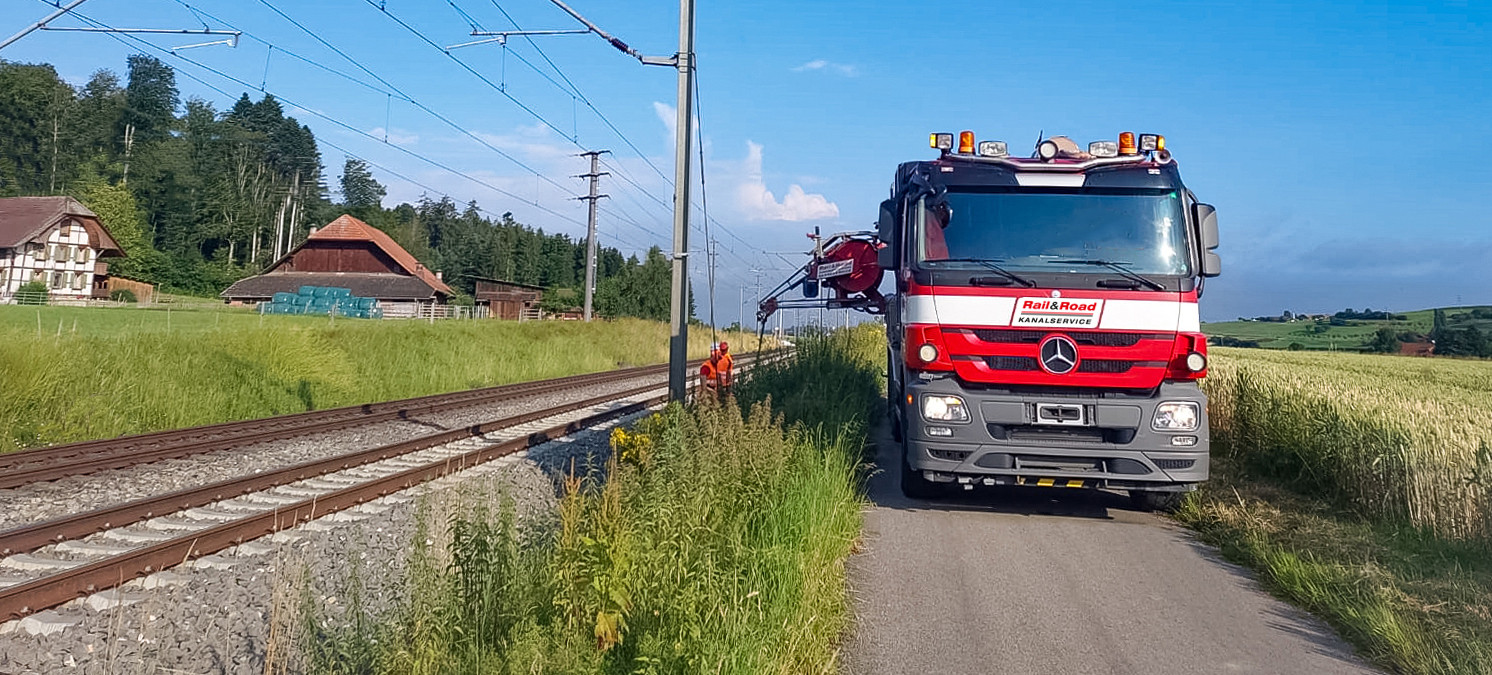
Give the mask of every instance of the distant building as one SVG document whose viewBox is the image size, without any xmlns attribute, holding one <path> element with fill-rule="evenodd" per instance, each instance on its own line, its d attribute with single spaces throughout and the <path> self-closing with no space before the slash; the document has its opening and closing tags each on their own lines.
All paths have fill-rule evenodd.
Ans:
<svg viewBox="0 0 1492 675">
<path fill-rule="evenodd" d="M 480 277 L 473 277 L 475 282 L 474 299 L 477 306 L 487 306 L 490 318 L 512 320 L 532 320 L 541 318 L 539 304 L 542 299 L 543 287 Z"/>
<path fill-rule="evenodd" d="M 1433 356 L 1435 346 L 1433 341 L 1419 341 L 1417 342 L 1401 342 L 1399 352 L 1402 355 L 1415 356 Z"/>
<path fill-rule="evenodd" d="M 93 296 L 97 287 L 107 297 L 107 264 L 102 259 L 123 256 L 123 252 L 96 214 L 70 196 L 0 198 L 0 302 L 12 302 L 16 291 L 27 282 L 40 281 L 46 284 L 51 298 L 85 300 Z"/>
<path fill-rule="evenodd" d="M 385 233 L 352 216 L 344 214 L 326 226 L 312 232 L 307 239 L 273 264 L 262 274 L 240 280 L 221 293 L 220 297 L 230 302 L 256 303 L 270 300 L 276 292 L 296 293 L 302 285 L 349 288 L 354 296 L 378 298 L 386 317 L 417 316 L 424 305 L 444 304 L 453 292 L 443 281 L 440 273 L 430 271 Z"/>
</svg>

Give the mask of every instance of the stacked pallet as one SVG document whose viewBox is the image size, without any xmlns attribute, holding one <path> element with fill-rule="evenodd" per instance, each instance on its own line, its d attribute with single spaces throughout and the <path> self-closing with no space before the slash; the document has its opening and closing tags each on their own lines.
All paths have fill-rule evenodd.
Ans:
<svg viewBox="0 0 1492 675">
<path fill-rule="evenodd" d="M 328 315 L 353 318 L 378 319 L 383 317 L 383 310 L 376 298 L 353 296 L 350 289 L 334 287 L 310 286 L 300 286 L 298 293 L 276 292 L 271 301 L 262 305 L 261 313 L 270 314 Z"/>
</svg>

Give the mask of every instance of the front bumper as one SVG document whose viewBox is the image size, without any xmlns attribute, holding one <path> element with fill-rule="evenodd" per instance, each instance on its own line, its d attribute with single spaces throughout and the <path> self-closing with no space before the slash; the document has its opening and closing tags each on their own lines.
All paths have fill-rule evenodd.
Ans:
<svg viewBox="0 0 1492 675">
<path fill-rule="evenodd" d="M 1151 397 L 1094 391 L 1046 393 L 965 390 L 954 377 L 908 383 L 901 406 L 908 465 L 931 481 L 989 485 L 1018 484 L 1153 490 L 1188 490 L 1209 476 L 1209 444 L 1206 396 L 1195 383 L 1164 383 Z M 1157 432 L 1150 427 L 1157 404 L 1169 401 L 1196 402 L 1199 413 L 1198 429 L 1187 432 Z M 920 416 L 922 396 L 933 394 L 962 396 L 971 419 L 965 423 L 929 422 Z M 1064 424 L 1040 424 L 1036 418 L 1043 410 L 1052 413 L 1055 406 L 1079 417 Z M 1191 445 L 1181 446 L 1172 442 L 1175 437 L 1192 437 Z"/>
</svg>

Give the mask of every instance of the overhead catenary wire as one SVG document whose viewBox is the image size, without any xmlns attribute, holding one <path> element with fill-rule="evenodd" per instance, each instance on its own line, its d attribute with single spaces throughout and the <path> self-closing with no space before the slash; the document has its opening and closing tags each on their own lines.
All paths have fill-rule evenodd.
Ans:
<svg viewBox="0 0 1492 675">
<path fill-rule="evenodd" d="M 386 3 L 370 0 L 364 0 L 368 5 L 377 9 L 425 43 L 444 54 L 474 76 L 502 95 L 550 129 L 564 137 L 564 132 L 556 125 L 533 109 L 519 100 L 503 87 L 497 85 L 470 65 L 440 45 L 413 26 L 388 10 Z M 657 173 L 662 177 L 666 184 L 672 187 L 672 181 L 643 153 L 623 134 L 602 115 L 597 111 L 598 116 L 602 117 L 603 121 L 615 131 L 624 142 L 631 148 Z M 755 245 L 726 228 L 717 220 L 713 220 L 716 226 L 747 247 L 754 250 L 760 250 Z M 587 106 L 595 110 L 587 98 L 585 98 L 571 82 L 571 89 L 565 92 L 587 103 Z M 475 20 L 471 18 L 470 14 L 459 8 L 452 0 L 448 0 L 449 4 L 471 23 L 475 25 Z M 617 177 L 637 188 L 642 189 L 639 185 L 623 172 L 614 172 Z M 644 192 L 667 208 L 668 205 L 654 195 L 649 192 Z M 570 138 L 571 142 L 581 149 L 586 149 L 574 138 Z M 599 29 L 587 23 L 588 27 L 606 37 L 604 33 L 600 33 Z M 556 3 L 578 18 L 580 18 L 561 3 Z M 620 42 L 614 38 L 610 38 L 615 45 Z M 702 230 L 702 226 L 696 225 L 696 229 Z M 538 69 L 530 64 L 526 64 L 533 68 Z M 514 22 L 515 27 L 519 26 Z M 742 259 L 743 263 L 747 261 Z"/>
<path fill-rule="evenodd" d="M 265 89 L 263 92 L 299 109 L 355 134 L 379 143 L 437 168 L 443 170 L 560 219 L 584 227 L 583 221 L 553 210 L 539 203 L 461 171 L 444 163 L 398 145 L 384 144 L 375 136 L 354 126 Z M 165 56 L 185 62 L 252 90 L 258 88 L 247 81 L 190 58 L 170 51 L 128 34 L 122 36 L 108 32 L 110 37 L 127 45 L 126 38 Z M 183 71 L 189 77 L 229 98 L 234 97 L 231 93 Z M 102 27 L 110 27 L 105 23 L 76 12 L 71 13 L 89 23 Z"/>
<path fill-rule="evenodd" d="M 569 188 L 493 145 L 485 139 L 419 101 L 318 34 L 267 0 L 261 0 L 261 4 L 286 21 L 378 82 L 381 86 L 366 81 L 258 37 L 250 35 L 251 39 L 298 60 L 371 90 L 385 95 L 388 102 L 395 98 L 407 102 L 464 135 L 560 190 L 569 192 Z M 196 9 L 183 0 L 175 1 L 196 16 L 204 16 L 236 30 L 233 24 L 203 10 Z M 634 221 L 632 225 L 654 237 L 662 237 L 657 232 L 642 226 Z M 260 91 L 266 91 L 261 82 Z M 386 136 L 388 124 L 386 120 L 385 131 Z"/>
</svg>

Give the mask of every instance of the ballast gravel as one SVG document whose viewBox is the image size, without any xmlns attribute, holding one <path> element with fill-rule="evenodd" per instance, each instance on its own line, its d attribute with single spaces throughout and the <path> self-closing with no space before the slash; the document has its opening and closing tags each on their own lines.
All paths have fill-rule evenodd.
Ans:
<svg viewBox="0 0 1492 675">
<path fill-rule="evenodd" d="M 494 511 L 503 499 L 511 499 L 522 517 L 553 517 L 558 482 L 569 470 L 588 471 L 605 461 L 609 428 L 637 419 L 640 413 L 400 493 L 245 544 L 18 621 L 0 624 L 0 674 L 230 673 L 236 675 L 304 672 L 306 665 L 295 641 L 306 630 L 333 630 L 347 621 L 352 608 L 374 618 L 397 606 L 403 596 L 412 540 L 418 535 L 438 545 L 446 536 L 451 516 L 482 508 Z M 338 433 L 339 443 L 386 443 L 396 439 L 386 433 Z M 444 416 L 440 424 L 467 424 L 492 417 L 494 410 Z M 616 392 L 638 383 L 617 383 Z M 583 396 L 599 395 L 588 387 Z"/>
<path fill-rule="evenodd" d="M 621 380 L 564 391 L 526 397 L 492 405 L 478 406 L 422 415 L 412 421 L 390 421 L 278 441 L 272 441 L 191 456 L 0 490 L 0 531 L 84 511 L 338 455 L 376 447 L 438 432 L 625 390 L 662 380 L 657 376 Z"/>
</svg>

